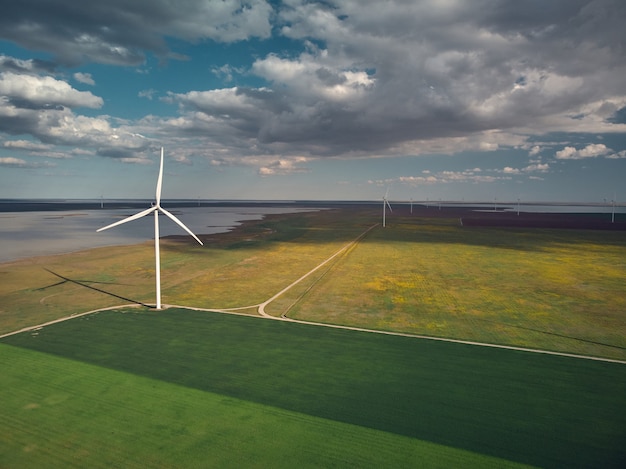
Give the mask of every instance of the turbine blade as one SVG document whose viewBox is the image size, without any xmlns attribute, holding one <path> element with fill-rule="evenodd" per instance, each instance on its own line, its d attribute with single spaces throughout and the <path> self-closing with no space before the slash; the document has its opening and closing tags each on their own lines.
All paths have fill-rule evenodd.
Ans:
<svg viewBox="0 0 626 469">
<path fill-rule="evenodd" d="M 385 199 L 385 203 L 386 203 L 390 211 L 392 212 L 392 208 L 387 199 Z"/>
<path fill-rule="evenodd" d="M 171 219 L 187 232 L 201 245 L 203 245 L 203 244 L 197 236 L 176 217 L 173 214 L 161 207 L 160 206 L 159 210 Z"/>
<path fill-rule="evenodd" d="M 156 202 L 157 206 L 161 206 L 160 205 L 162 186 L 163 169 L 164 159 L 164 151 L 162 146 L 161 148 L 160 167 L 159 172 L 156 190 Z"/>
<path fill-rule="evenodd" d="M 150 208 L 136 214 L 128 217 L 116 222 L 106 226 L 98 229 L 97 232 L 100 232 L 119 225 L 132 221 L 147 215 L 158 208 L 155 206 Z"/>
</svg>

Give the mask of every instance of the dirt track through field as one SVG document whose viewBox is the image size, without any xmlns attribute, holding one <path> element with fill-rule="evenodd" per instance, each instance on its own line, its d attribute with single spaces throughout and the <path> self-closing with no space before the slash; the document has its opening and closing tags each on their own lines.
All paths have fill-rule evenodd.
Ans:
<svg viewBox="0 0 626 469">
<path fill-rule="evenodd" d="M 372 226 L 365 231 L 354 240 L 347 244 L 334 254 L 292 283 L 266 301 L 258 305 L 258 313 L 262 316 L 268 318 L 279 319 L 270 315 L 265 312 L 265 307 L 306 278 L 318 270 L 338 256 L 356 244 L 374 228 L 379 225 L 376 224 Z"/>
</svg>

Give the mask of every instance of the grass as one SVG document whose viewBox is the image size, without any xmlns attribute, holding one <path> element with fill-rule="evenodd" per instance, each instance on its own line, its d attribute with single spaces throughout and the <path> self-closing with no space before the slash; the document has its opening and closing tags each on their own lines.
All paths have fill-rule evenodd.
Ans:
<svg viewBox="0 0 626 469">
<path fill-rule="evenodd" d="M 396 209 L 386 229 L 374 228 L 359 244 L 269 305 L 266 311 L 276 316 L 286 314 L 293 318 L 369 328 L 498 343 L 621 359 L 626 360 L 626 290 L 622 287 L 626 271 L 626 239 L 623 232 L 487 228 L 462 228 L 456 219 L 401 216 Z M 230 234 L 207 236 L 204 248 L 178 239 L 162 240 L 162 282 L 164 303 L 217 309 L 250 306 L 263 302 L 320 263 L 378 221 L 378 211 L 345 209 L 267 217 L 264 221 L 247 223 Z M 74 283 L 63 283 L 45 268 L 72 279 L 100 282 L 88 285 L 137 302 L 154 303 L 154 264 L 152 242 L 139 245 L 104 248 L 60 256 L 41 257 L 0 265 L 0 331 L 7 332 L 71 314 L 130 302 Z M 255 315 L 255 307 L 243 310 Z"/>
<path fill-rule="evenodd" d="M 87 316 L 0 340 L 0 397 L 4 406 L 0 426 L 0 467 L 198 467 L 217 466 L 278 467 L 413 466 L 514 467 L 524 464 L 547 467 L 620 467 L 624 462 L 626 376 L 623 365 L 268 321 L 258 318 L 172 310 L 130 309 Z M 593 231 L 462 228 L 454 219 L 403 216 L 395 209 L 387 228 L 375 228 L 361 242 L 269 305 L 271 314 L 329 323 L 466 339 L 626 359 L 626 293 L 623 288 L 626 253 L 625 234 Z M 247 223 L 230 234 L 205 237 L 205 248 L 173 238 L 162 240 L 163 303 L 213 308 L 231 308 L 259 304 L 310 270 L 379 220 L 378 210 L 338 210 L 283 216 Z M 0 332 L 6 332 L 87 310 L 134 301 L 154 303 L 154 263 L 152 242 L 136 246 L 107 248 L 0 264 Z M 64 282 L 46 269 L 83 283 Z"/>
<path fill-rule="evenodd" d="M 448 467 L 463 464 L 476 467 L 522 467 L 511 462 L 372 429 L 365 428 L 255 403 L 38 352 L 0 345 L 0 356 L 5 363 L 0 377 L 3 417 L 0 423 L 0 466 L 7 468 L 39 467 L 56 468 L 86 467 L 97 468 L 119 467 L 132 468 L 199 467 L 294 467 L 386 466 L 407 467 L 420 460 L 424 467 Z"/>
<path fill-rule="evenodd" d="M 626 376 L 623 365 L 325 328 L 246 317 L 174 309 L 161 312 L 128 309 L 120 312 L 103 312 L 2 339 L 0 349 L 3 371 L 0 378 L 3 418 L 0 424 L 0 465 L 8 467 L 38 466 L 143 467 L 269 466 L 340 467 L 350 466 L 501 467 L 523 464 L 546 467 L 619 467 L 626 458 L 624 447 Z"/>
<path fill-rule="evenodd" d="M 274 309 L 276 315 L 282 314 L 290 300 L 288 315 L 293 318 L 351 325 L 374 329 L 406 332 L 626 359 L 626 290 L 622 287 L 626 272 L 626 239 L 622 233 L 558 230 L 492 229 L 463 228 L 450 221 L 424 221 L 410 222 L 405 219 L 404 223 L 375 230 L 338 262 L 308 290 L 301 289 Z"/>
</svg>

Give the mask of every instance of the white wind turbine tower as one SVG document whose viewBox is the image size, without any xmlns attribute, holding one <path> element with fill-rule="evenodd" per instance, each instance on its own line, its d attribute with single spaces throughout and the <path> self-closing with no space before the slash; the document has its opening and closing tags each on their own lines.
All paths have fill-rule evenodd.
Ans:
<svg viewBox="0 0 626 469">
<path fill-rule="evenodd" d="M 390 204 L 389 203 L 387 198 L 389 190 L 388 189 L 383 197 L 383 207 L 382 222 L 382 226 L 386 228 L 386 207 L 388 206 L 391 213 L 392 209 Z"/>
<path fill-rule="evenodd" d="M 159 211 L 163 213 L 186 231 L 201 245 L 203 244 L 198 237 L 175 216 L 160 205 L 161 199 L 162 180 L 163 172 L 163 148 L 161 148 L 160 168 L 156 188 L 156 204 L 148 209 L 101 228 L 96 231 L 98 232 L 103 231 L 121 224 L 135 220 L 154 212 L 155 238 L 155 260 L 156 282 L 156 309 L 161 309 L 161 298 L 160 269 L 159 222 L 158 217 Z"/>
</svg>

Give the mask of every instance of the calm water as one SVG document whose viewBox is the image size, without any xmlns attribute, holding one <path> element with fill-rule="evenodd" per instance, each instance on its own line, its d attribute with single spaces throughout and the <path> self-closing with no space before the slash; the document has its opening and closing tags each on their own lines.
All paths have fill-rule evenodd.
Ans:
<svg viewBox="0 0 626 469">
<path fill-rule="evenodd" d="M 150 215 L 99 233 L 96 230 L 142 210 L 132 209 L 112 209 L 27 212 L 0 212 L 0 262 L 42 255 L 59 254 L 102 246 L 135 244 L 154 239 L 154 215 Z M 169 208 L 165 207 L 197 235 L 227 232 L 244 220 L 260 220 L 265 215 L 272 214 L 291 213 L 310 209 L 291 207 L 209 207 Z M 166 216 L 160 215 L 160 237 L 171 235 L 187 235 L 184 231 Z"/>
</svg>

